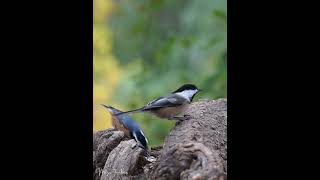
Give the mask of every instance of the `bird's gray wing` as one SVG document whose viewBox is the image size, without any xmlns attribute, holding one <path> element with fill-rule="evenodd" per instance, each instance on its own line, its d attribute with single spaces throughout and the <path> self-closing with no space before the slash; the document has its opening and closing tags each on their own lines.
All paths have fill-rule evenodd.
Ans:
<svg viewBox="0 0 320 180">
<path fill-rule="evenodd" d="M 166 97 L 161 97 L 157 99 L 152 101 L 146 105 L 143 109 L 145 110 L 158 108 L 165 107 L 172 107 L 184 104 L 186 101 L 186 99 L 180 96 L 175 95 L 171 94 L 173 95 L 164 96 Z"/>
</svg>

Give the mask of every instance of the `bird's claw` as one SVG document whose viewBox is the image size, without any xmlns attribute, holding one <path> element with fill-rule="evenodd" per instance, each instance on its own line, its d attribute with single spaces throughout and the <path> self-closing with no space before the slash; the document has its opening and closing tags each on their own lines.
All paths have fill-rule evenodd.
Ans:
<svg viewBox="0 0 320 180">
<path fill-rule="evenodd" d="M 192 117 L 189 115 L 185 114 L 185 115 L 181 117 L 175 116 L 168 119 L 172 120 L 183 121 L 190 119 Z"/>
<path fill-rule="evenodd" d="M 192 117 L 190 115 L 186 114 L 183 116 L 185 120 L 188 120 Z"/>
</svg>

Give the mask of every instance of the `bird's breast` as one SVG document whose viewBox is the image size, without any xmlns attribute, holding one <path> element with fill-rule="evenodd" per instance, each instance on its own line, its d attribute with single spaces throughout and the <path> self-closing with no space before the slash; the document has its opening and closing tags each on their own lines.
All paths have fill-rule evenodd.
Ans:
<svg viewBox="0 0 320 180">
<path fill-rule="evenodd" d="M 121 123 L 117 117 L 113 116 L 112 119 L 112 124 L 115 129 L 119 130 L 124 132 L 127 137 L 130 137 L 130 133 L 129 129 L 128 129 Z"/>
<path fill-rule="evenodd" d="M 179 106 L 173 107 L 169 107 L 161 108 L 153 110 L 150 110 L 150 112 L 154 114 L 158 117 L 163 118 L 169 118 L 177 115 L 184 111 L 187 106 L 188 105 L 181 105 Z"/>
</svg>

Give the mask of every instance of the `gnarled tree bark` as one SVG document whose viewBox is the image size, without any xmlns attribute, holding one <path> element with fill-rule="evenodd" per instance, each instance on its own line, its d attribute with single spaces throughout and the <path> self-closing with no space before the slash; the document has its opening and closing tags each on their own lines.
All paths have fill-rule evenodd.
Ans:
<svg viewBox="0 0 320 180">
<path fill-rule="evenodd" d="M 140 147 L 133 139 L 129 139 L 124 136 L 123 132 L 117 131 L 113 129 L 109 129 L 95 133 L 93 137 L 93 158 L 94 180 L 133 179 L 161 179 L 165 180 L 182 179 L 202 180 L 209 179 L 218 179 L 216 180 L 226 179 L 227 171 L 227 99 L 219 99 L 217 100 L 203 100 L 192 103 L 185 113 L 191 117 L 189 119 L 176 124 L 167 137 L 162 147 L 152 148 L 147 152 Z"/>
</svg>

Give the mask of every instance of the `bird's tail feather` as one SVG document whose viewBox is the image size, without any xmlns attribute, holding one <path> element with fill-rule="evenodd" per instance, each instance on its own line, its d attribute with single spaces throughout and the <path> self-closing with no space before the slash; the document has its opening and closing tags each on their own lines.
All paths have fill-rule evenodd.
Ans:
<svg viewBox="0 0 320 180">
<path fill-rule="evenodd" d="M 144 134 L 140 129 L 139 131 L 137 131 L 133 132 L 133 135 L 136 141 L 141 143 L 147 150 L 148 148 L 148 141 Z"/>
</svg>

